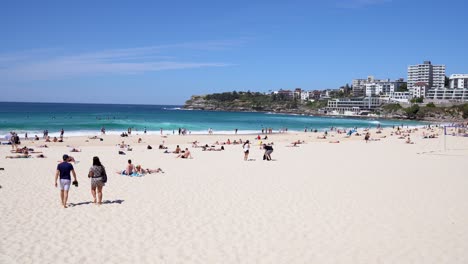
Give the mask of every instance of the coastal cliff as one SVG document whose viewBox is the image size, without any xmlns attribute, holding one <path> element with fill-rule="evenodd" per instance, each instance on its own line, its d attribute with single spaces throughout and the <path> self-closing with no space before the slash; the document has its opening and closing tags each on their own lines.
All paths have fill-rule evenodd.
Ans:
<svg viewBox="0 0 468 264">
<path fill-rule="evenodd" d="M 280 96 L 272 96 L 259 93 L 252 93 L 248 92 L 244 93 L 240 92 L 241 93 L 232 92 L 234 93 L 213 94 L 200 96 L 199 95 L 195 95 L 185 102 L 183 109 L 197 110 L 220 111 L 232 111 L 263 112 L 287 113 L 296 114 L 309 114 L 307 115 L 319 114 L 319 109 L 326 106 L 326 102 L 318 102 L 302 104 L 297 100 L 292 100 L 284 98 Z"/>
<path fill-rule="evenodd" d="M 284 97 L 280 95 L 267 95 L 259 93 L 245 92 L 230 92 L 205 95 L 195 95 L 185 102 L 183 108 L 191 110 L 225 111 L 268 112 L 313 115 L 324 115 L 324 111 L 319 111 L 327 106 L 327 101 L 303 102 L 299 100 Z M 441 122 L 462 122 L 468 120 L 468 103 L 446 107 L 441 107 L 431 103 L 424 105 L 413 104 L 409 107 L 404 107 L 399 104 L 387 104 L 375 112 L 378 117 L 390 119 L 408 119 Z"/>
</svg>

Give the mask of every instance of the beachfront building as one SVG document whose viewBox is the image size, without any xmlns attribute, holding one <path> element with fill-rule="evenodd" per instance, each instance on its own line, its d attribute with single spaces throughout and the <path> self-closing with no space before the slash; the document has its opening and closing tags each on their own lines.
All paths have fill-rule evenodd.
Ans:
<svg viewBox="0 0 468 264">
<path fill-rule="evenodd" d="M 454 89 L 459 88 L 468 88 L 468 74 L 452 74 L 449 79 L 450 81 L 450 88 Z"/>
<path fill-rule="evenodd" d="M 317 90 L 312 90 L 314 91 L 309 91 L 309 99 L 318 100 L 320 99 L 321 91 Z"/>
<path fill-rule="evenodd" d="M 430 90 L 426 92 L 426 99 L 428 99 L 433 101 L 437 103 L 448 102 L 464 102 L 468 101 L 468 88 L 439 88 L 435 89 L 430 89 Z"/>
<path fill-rule="evenodd" d="M 275 92 L 274 93 L 289 99 L 293 99 L 294 97 L 294 92 L 290 90 L 286 90 L 280 89 L 279 91 Z"/>
<path fill-rule="evenodd" d="M 423 99 L 426 95 L 426 91 L 428 91 L 430 87 L 429 84 L 428 84 L 424 82 L 418 82 L 413 85 L 412 92 L 409 93 L 413 96 L 411 97 L 423 97 Z"/>
<path fill-rule="evenodd" d="M 408 66 L 408 89 L 410 93 L 413 97 L 418 97 L 415 94 L 415 90 L 416 84 L 421 83 L 426 83 L 429 89 L 435 89 L 444 88 L 445 84 L 445 65 L 434 65 L 429 61 L 424 61 L 424 64 L 412 65 Z"/>
<path fill-rule="evenodd" d="M 386 80 L 380 80 L 379 82 L 369 83 L 365 84 L 366 90 L 366 96 L 386 95 L 390 95 L 397 91 L 399 87 L 405 83 L 402 78 L 398 80 L 394 81 L 390 81 L 389 79 Z"/>
<path fill-rule="evenodd" d="M 366 84 L 368 83 L 372 83 L 375 81 L 374 76 L 368 76 L 367 79 L 353 79 L 352 84 L 352 95 L 356 97 L 363 96 L 365 95 L 366 91 Z"/>
<path fill-rule="evenodd" d="M 343 114 L 347 112 L 350 112 L 354 114 L 358 114 L 362 111 L 367 110 L 374 110 L 380 107 L 384 103 L 381 99 L 377 97 L 358 97 L 356 98 L 344 98 L 332 99 L 328 101 L 327 111 L 334 112 L 339 114 Z"/>
<path fill-rule="evenodd" d="M 389 101 L 399 102 L 406 103 L 411 99 L 410 94 L 409 92 L 395 92 L 389 97 Z"/>
<path fill-rule="evenodd" d="M 296 88 L 294 91 L 294 98 L 301 98 L 302 90 L 301 88 Z"/>
<path fill-rule="evenodd" d="M 390 95 L 394 92 L 396 92 L 401 85 L 406 84 L 402 78 L 394 81 L 390 81 L 390 79 L 376 79 L 372 76 L 368 76 L 368 79 L 354 79 L 353 82 L 353 91 L 352 89 L 353 96 L 368 96 L 366 97 L 381 95 Z"/>
<path fill-rule="evenodd" d="M 301 91 L 300 98 L 302 101 L 306 101 L 310 99 L 309 92 L 307 91 Z"/>
</svg>

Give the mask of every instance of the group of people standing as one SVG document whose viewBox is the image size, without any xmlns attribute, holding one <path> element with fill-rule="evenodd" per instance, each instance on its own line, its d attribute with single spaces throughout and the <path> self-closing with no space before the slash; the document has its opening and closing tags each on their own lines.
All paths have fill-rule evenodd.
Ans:
<svg viewBox="0 0 468 264">
<path fill-rule="evenodd" d="M 262 147 L 265 151 L 263 156 L 263 160 L 266 160 L 271 161 L 271 155 L 273 151 L 273 147 L 271 145 L 263 144 L 262 143 Z M 246 161 L 250 160 L 248 159 L 250 151 L 250 141 L 248 140 L 243 144 L 244 160 Z"/>
<path fill-rule="evenodd" d="M 63 154 L 63 161 L 57 165 L 57 168 L 55 176 L 55 187 L 60 187 L 60 195 L 62 206 L 67 209 L 68 194 L 71 185 L 78 187 L 78 183 L 76 173 L 73 166 L 70 162 L 70 158 L 67 154 Z M 93 203 L 100 205 L 102 204 L 102 190 L 105 185 L 107 181 L 107 176 L 105 168 L 100 161 L 98 156 L 93 157 L 93 161 L 88 173 L 88 177 L 91 181 L 91 193 L 93 197 Z M 73 182 L 70 180 L 73 175 Z"/>
</svg>

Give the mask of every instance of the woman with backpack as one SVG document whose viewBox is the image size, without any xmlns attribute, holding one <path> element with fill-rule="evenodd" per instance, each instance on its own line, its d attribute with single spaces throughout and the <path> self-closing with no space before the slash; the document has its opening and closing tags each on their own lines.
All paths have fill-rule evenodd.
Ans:
<svg viewBox="0 0 468 264">
<path fill-rule="evenodd" d="M 101 205 L 102 203 L 102 189 L 105 184 L 107 181 L 107 177 L 106 172 L 104 167 L 97 156 L 96 156 L 94 157 L 93 158 L 93 164 L 89 171 L 88 177 L 91 179 L 91 192 L 94 199 L 93 202 L 96 204 Z M 96 195 L 96 191 L 97 193 L 97 198 Z"/>
</svg>

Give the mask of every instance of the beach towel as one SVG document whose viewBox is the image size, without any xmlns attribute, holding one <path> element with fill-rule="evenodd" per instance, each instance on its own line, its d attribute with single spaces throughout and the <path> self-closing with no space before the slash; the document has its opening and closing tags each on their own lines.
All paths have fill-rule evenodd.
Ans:
<svg viewBox="0 0 468 264">
<path fill-rule="evenodd" d="M 136 173 L 135 172 L 129 175 L 126 174 L 124 170 L 121 174 L 123 176 L 136 177 L 140 177 L 144 176 L 144 174 Z"/>
</svg>

